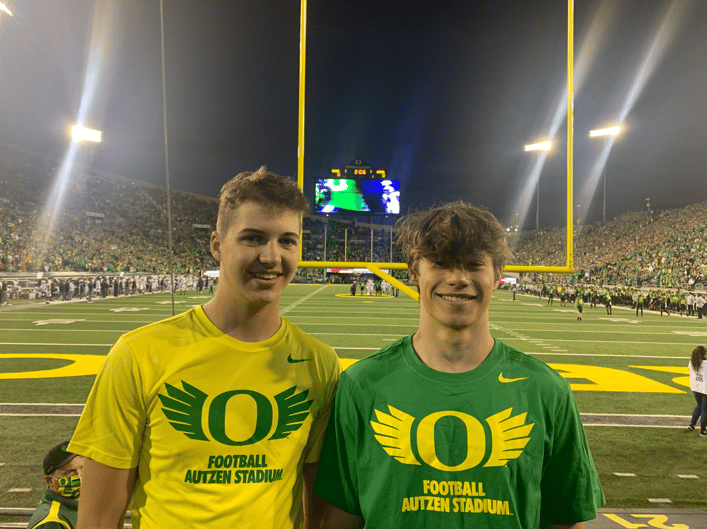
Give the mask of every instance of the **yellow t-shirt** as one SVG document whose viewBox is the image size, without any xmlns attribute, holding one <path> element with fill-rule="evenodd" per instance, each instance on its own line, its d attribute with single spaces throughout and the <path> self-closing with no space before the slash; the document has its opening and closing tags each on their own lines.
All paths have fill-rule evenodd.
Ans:
<svg viewBox="0 0 707 529">
<path fill-rule="evenodd" d="M 117 341 L 100 370 L 68 450 L 120 470 L 139 466 L 139 477 L 134 495 L 133 526 L 137 529 L 172 527 L 217 527 L 298 528 L 302 526 L 302 463 L 317 462 L 341 366 L 333 349 L 285 320 L 273 338 L 257 343 L 242 343 L 218 330 L 199 307 L 185 313 L 130 332 Z"/>
</svg>

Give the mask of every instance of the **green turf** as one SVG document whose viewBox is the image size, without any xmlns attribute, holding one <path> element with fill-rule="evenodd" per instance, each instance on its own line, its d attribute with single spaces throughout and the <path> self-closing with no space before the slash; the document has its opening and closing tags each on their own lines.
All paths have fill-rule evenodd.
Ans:
<svg viewBox="0 0 707 529">
<path fill-rule="evenodd" d="M 621 384 L 632 377 L 675 392 L 587 391 L 601 384 L 582 373 L 570 378 L 581 413 L 607 413 L 689 415 L 695 402 L 688 388 L 675 381 L 686 375 L 647 370 L 650 365 L 685 370 L 692 348 L 707 341 L 707 320 L 682 317 L 662 317 L 647 311 L 643 317 L 617 306 L 609 317 L 603 307 L 592 308 L 585 304 L 584 322 L 577 322 L 575 309 L 524 295 L 513 301 L 509 292 L 498 291 L 490 307 L 492 334 L 511 345 L 550 364 L 608 367 Z M 10 354 L 61 355 L 105 355 L 119 334 L 171 315 L 171 303 L 167 293 L 82 303 L 29 303 L 0 312 L 0 374 L 56 368 L 67 365 L 70 361 L 56 358 L 7 358 Z M 612 427 L 586 427 L 586 431 L 610 507 L 649 507 L 648 498 L 670 498 L 674 507 L 706 506 L 705 483 L 707 476 L 707 439 L 676 429 Z M 350 297 L 347 286 L 290 285 L 281 298 L 281 312 L 287 319 L 334 347 L 341 358 L 360 359 L 418 328 L 418 304 L 405 296 L 390 298 Z M 0 506 L 34 506 L 43 489 L 39 468 L 44 451 L 55 441 L 70 435 L 77 419 L 70 417 L 0 417 L 0 429 L 9 433 L 0 444 L 0 468 Z M 0 379 L 0 403 L 84 403 L 93 381 L 93 375 L 62 378 Z M 176 312 L 181 312 L 210 298 L 193 294 L 176 297 Z M 8 488 L 33 488 L 32 493 L 7 493 Z M 637 478 L 618 478 L 613 472 L 634 472 Z M 699 474 L 699 480 L 678 478 L 678 474 Z"/>
<path fill-rule="evenodd" d="M 698 433 L 682 430 L 638 428 L 586 427 L 585 429 L 595 463 L 607 500 L 607 507 L 620 508 L 643 508 L 648 506 L 647 498 L 663 498 L 671 500 L 670 508 L 707 508 L 707 497 L 704 493 L 707 467 L 707 439 L 699 437 Z M 679 475 L 697 475 L 700 479 L 680 478 Z M 636 477 L 621 477 L 614 473 L 632 474 Z"/>
</svg>

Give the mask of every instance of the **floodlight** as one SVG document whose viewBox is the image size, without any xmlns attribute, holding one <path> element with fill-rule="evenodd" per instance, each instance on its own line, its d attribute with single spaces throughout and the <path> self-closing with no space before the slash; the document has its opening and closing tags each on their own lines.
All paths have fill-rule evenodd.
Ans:
<svg viewBox="0 0 707 529">
<path fill-rule="evenodd" d="M 10 16 L 13 16 L 12 12 L 9 9 L 4 3 L 0 2 L 0 11 L 2 11 L 6 13 Z"/>
<path fill-rule="evenodd" d="M 548 140 L 543 142 L 534 144 L 526 145 L 525 147 L 525 151 L 549 151 L 551 148 L 551 141 Z"/>
<path fill-rule="evenodd" d="M 615 126 L 611 127 L 602 129 L 598 129 L 590 131 L 590 137 L 613 136 L 617 136 L 621 130 L 621 126 Z"/>
<path fill-rule="evenodd" d="M 102 142 L 102 132 L 97 130 L 89 129 L 80 124 L 76 125 L 72 126 L 71 131 L 72 140 L 75 142 L 87 141 L 96 142 Z"/>
<path fill-rule="evenodd" d="M 615 138 L 621 130 L 621 126 L 616 126 L 600 129 L 590 130 L 590 137 L 604 137 L 605 143 L 605 152 L 603 172 L 603 185 L 604 189 L 603 194 L 603 221 L 606 222 L 606 169 L 608 153 L 610 148 L 609 142 L 610 138 Z"/>
<path fill-rule="evenodd" d="M 548 140 L 540 143 L 525 145 L 524 149 L 526 152 L 531 151 L 539 151 L 546 152 L 551 149 L 551 142 L 552 141 Z M 538 180 L 536 188 L 536 231 L 539 231 L 539 172 L 538 174 Z M 542 158 L 544 159 L 544 155 Z"/>
</svg>

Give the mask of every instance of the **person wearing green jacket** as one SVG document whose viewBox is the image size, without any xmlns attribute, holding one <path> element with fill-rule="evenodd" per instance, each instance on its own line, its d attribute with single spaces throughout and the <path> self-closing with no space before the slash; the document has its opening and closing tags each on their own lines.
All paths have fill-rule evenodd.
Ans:
<svg viewBox="0 0 707 529">
<path fill-rule="evenodd" d="M 33 514 L 28 524 L 28 529 L 74 529 L 76 525 L 82 472 L 84 458 L 66 450 L 70 441 L 67 440 L 51 448 L 44 458 L 43 463 L 44 480 L 47 487 L 38 507 Z"/>
</svg>

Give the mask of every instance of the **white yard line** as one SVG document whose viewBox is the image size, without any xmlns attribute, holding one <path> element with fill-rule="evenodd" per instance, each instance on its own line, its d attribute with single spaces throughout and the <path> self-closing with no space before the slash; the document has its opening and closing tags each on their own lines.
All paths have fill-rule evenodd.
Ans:
<svg viewBox="0 0 707 529">
<path fill-rule="evenodd" d="M 598 357 L 628 358 L 632 358 L 643 359 L 643 358 L 652 359 L 681 360 L 687 362 L 690 358 L 683 356 L 658 356 L 636 355 L 606 354 L 569 353 L 553 352 L 544 352 L 540 351 L 536 352 L 523 351 L 527 354 L 547 355 L 568 356 Z"/>
<path fill-rule="evenodd" d="M 285 308 L 280 310 L 280 315 L 286 314 L 288 312 L 298 306 L 326 288 L 329 285 L 323 285 L 323 286 L 301 298 Z"/>
<path fill-rule="evenodd" d="M 373 336 L 391 338 L 397 338 L 407 336 L 407 334 L 390 334 L 392 333 L 384 334 L 367 334 L 359 333 L 353 334 L 349 332 L 343 333 L 329 333 L 311 332 L 307 334 L 319 336 Z"/>
<path fill-rule="evenodd" d="M 30 331 L 34 332 L 38 331 L 42 331 L 55 333 L 60 332 L 69 332 L 76 333 L 78 329 L 66 328 L 60 329 L 48 328 L 42 327 L 44 328 L 12 328 L 8 329 L 4 328 L 0 329 L 0 330 L 5 331 L 18 331 L 23 332 Z M 114 330 L 116 329 L 108 330 L 85 329 L 81 329 L 80 332 L 95 332 L 106 333 L 110 332 L 123 334 L 126 332 L 123 330 Z"/>
<path fill-rule="evenodd" d="M 0 345 L 11 345 L 34 346 L 76 346 L 99 347 L 111 347 L 115 344 L 112 343 L 106 344 L 89 344 L 67 343 L 58 343 L 54 342 L 50 343 L 43 343 L 35 342 L 31 343 L 13 342 L 0 342 Z"/>
</svg>

